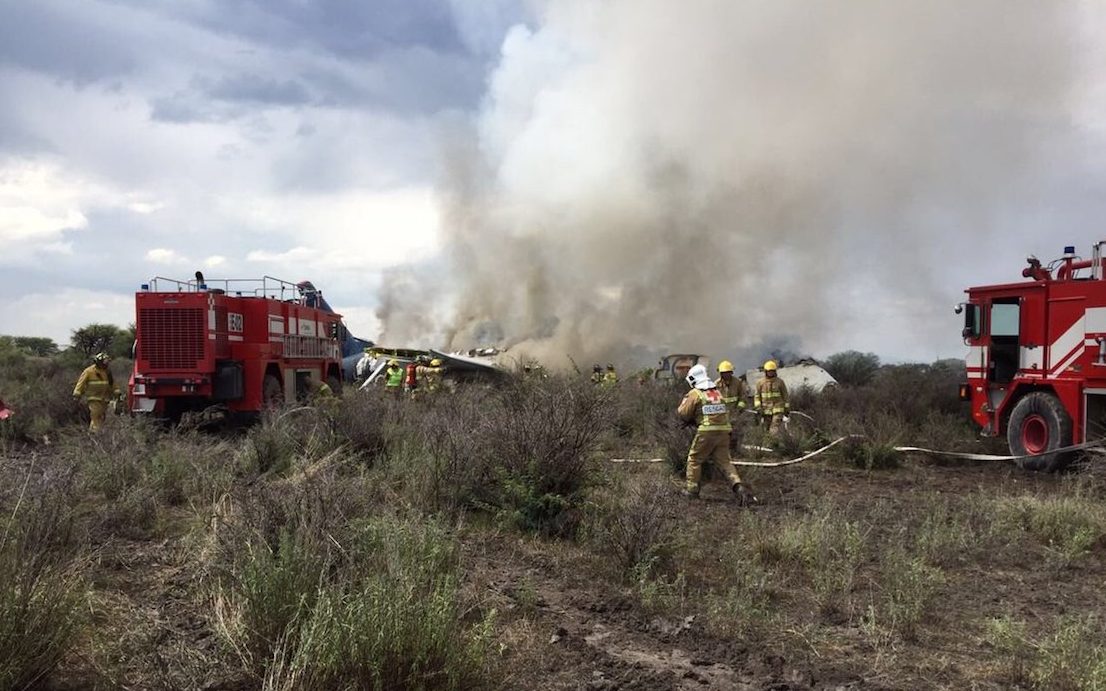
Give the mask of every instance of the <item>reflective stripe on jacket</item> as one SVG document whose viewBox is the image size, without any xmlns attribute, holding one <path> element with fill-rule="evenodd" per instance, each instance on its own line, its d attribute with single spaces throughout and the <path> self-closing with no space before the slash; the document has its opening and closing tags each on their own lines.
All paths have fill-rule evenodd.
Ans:
<svg viewBox="0 0 1106 691">
<path fill-rule="evenodd" d="M 728 409 L 722 398 L 722 394 L 716 388 L 705 391 L 694 389 L 685 396 L 678 409 L 678 415 L 689 420 L 694 418 L 698 425 L 698 431 L 702 432 L 719 431 L 733 431 L 729 416 Z"/>
<path fill-rule="evenodd" d="M 723 400 L 729 408 L 732 415 L 737 413 L 741 409 L 746 407 L 744 382 L 740 379 L 736 377 L 732 377 L 728 385 L 725 379 L 720 378 L 717 383 L 717 387 L 723 396 Z"/>
<path fill-rule="evenodd" d="M 78 397 L 84 396 L 90 401 L 110 401 L 117 392 L 115 388 L 112 374 L 108 368 L 102 368 L 96 365 L 91 365 L 82 372 L 74 388 L 73 395 Z"/>
<path fill-rule="evenodd" d="M 786 413 L 789 407 L 787 387 L 778 376 L 776 377 L 766 377 L 758 381 L 754 398 L 754 407 L 764 414 L 776 415 Z"/>
</svg>

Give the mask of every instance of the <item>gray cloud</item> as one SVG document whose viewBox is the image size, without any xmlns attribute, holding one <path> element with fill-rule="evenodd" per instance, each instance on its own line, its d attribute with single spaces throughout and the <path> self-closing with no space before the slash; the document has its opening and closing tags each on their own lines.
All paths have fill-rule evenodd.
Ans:
<svg viewBox="0 0 1106 691">
<path fill-rule="evenodd" d="M 81 7 L 71 3 L 59 4 L 43 0 L 39 2 L 6 2 L 0 13 L 0 63 L 46 73 L 81 85 L 131 74 L 140 66 L 138 58 L 122 47 L 114 39 L 114 32 L 106 20 L 83 12 Z"/>
</svg>

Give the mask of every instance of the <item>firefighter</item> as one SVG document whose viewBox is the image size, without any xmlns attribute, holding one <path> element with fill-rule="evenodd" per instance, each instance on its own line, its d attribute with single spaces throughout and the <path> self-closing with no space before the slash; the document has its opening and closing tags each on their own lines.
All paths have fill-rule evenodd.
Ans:
<svg viewBox="0 0 1106 691">
<path fill-rule="evenodd" d="M 605 387 L 612 387 L 618 384 L 619 380 L 617 372 L 613 363 L 608 363 L 606 370 L 602 377 L 602 385 Z"/>
<path fill-rule="evenodd" d="M 387 392 L 397 397 L 401 394 L 404 380 L 404 370 L 396 359 L 390 359 L 385 372 L 385 388 Z"/>
<path fill-rule="evenodd" d="M 74 400 L 80 401 L 83 397 L 87 402 L 91 418 L 89 428 L 92 432 L 96 432 L 102 429 L 109 405 L 112 401 L 122 396 L 121 391 L 115 384 L 109 366 L 111 360 L 107 353 L 100 352 L 93 359 L 93 363 L 82 372 L 73 391 Z"/>
<path fill-rule="evenodd" d="M 421 389 L 428 394 L 433 394 L 440 390 L 444 373 L 443 362 L 440 358 L 434 358 L 429 361 L 428 365 L 421 365 L 416 368 L 416 372 L 417 380 L 422 384 Z"/>
<path fill-rule="evenodd" d="M 734 376 L 734 366 L 730 361 L 724 360 L 718 364 L 719 379 L 716 386 L 722 394 L 731 420 L 732 429 L 730 437 L 730 446 L 732 452 L 740 448 L 743 424 L 742 415 L 746 407 L 745 381 Z"/>
<path fill-rule="evenodd" d="M 338 400 L 333 390 L 326 381 L 322 381 L 313 372 L 308 376 L 307 386 L 310 397 L 310 402 L 314 405 L 324 408 L 334 408 L 337 404 Z"/>
<path fill-rule="evenodd" d="M 594 364 L 590 380 L 593 385 L 601 385 L 604 380 L 604 376 L 602 368 L 599 363 Z"/>
<path fill-rule="evenodd" d="M 727 407 L 723 400 L 723 395 L 708 376 L 706 368 L 702 365 L 696 365 L 690 369 L 686 379 L 692 389 L 679 404 L 677 415 L 686 422 L 699 425 L 689 450 L 686 466 L 686 495 L 691 498 L 699 498 L 702 463 L 712 462 L 719 473 L 728 477 L 732 491 L 741 504 L 755 503 L 756 498 L 743 482 L 731 463 L 729 444 L 731 425 Z"/>
<path fill-rule="evenodd" d="M 784 426 L 785 418 L 790 412 L 789 400 L 786 385 L 778 376 L 778 365 L 774 360 L 768 360 L 763 367 L 766 376 L 758 382 L 756 388 L 754 396 L 754 410 L 759 414 L 761 423 L 773 438 L 779 438 L 785 431 Z"/>
<path fill-rule="evenodd" d="M 420 356 L 408 363 L 404 370 L 404 389 L 409 397 L 415 397 L 415 391 L 418 387 L 418 368 L 420 363 L 424 362 Z"/>
</svg>

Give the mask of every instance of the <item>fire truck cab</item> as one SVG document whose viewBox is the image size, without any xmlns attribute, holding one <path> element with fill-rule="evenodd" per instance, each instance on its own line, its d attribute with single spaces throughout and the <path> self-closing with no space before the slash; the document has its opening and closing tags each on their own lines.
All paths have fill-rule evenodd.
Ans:
<svg viewBox="0 0 1106 691">
<path fill-rule="evenodd" d="M 198 271 L 195 282 L 156 277 L 136 294 L 136 336 L 134 366 L 127 393 L 132 412 L 149 413 L 175 420 L 187 412 L 215 411 L 236 414 L 251 414 L 306 398 L 314 382 L 326 382 L 336 395 L 341 392 L 341 342 L 344 336 L 341 315 L 317 307 L 317 292 L 306 292 L 295 284 L 267 276 L 260 279 L 235 279 L 207 282 Z"/>
<path fill-rule="evenodd" d="M 1066 247 L 1064 256 L 1045 267 L 1033 256 L 1022 274 L 1029 281 L 968 288 L 968 300 L 956 308 L 964 317 L 963 336 L 969 348 L 966 364 L 968 382 L 961 386 L 960 398 L 971 401 L 971 414 L 986 437 L 1005 434 L 1012 456 L 1030 456 L 1021 462 L 1022 468 L 1055 471 L 1071 460 L 1072 454 L 1056 451 L 1086 441 L 1103 431 L 1101 425 L 1106 419 L 1106 284 L 1102 252 L 1106 242 L 1095 244 L 1090 261 L 1076 257 L 1074 247 Z"/>
</svg>

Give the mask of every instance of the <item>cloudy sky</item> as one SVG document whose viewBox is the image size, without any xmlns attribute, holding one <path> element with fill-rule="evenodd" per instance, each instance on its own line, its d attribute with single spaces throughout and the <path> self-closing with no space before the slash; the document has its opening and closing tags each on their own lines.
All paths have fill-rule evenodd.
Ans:
<svg viewBox="0 0 1106 691">
<path fill-rule="evenodd" d="M 439 216 L 433 196 L 441 129 L 477 109 L 506 28 L 526 18 L 514 1 L 380 0 L 365 2 L 282 0 L 0 0 L 0 279 L 5 299 L 0 308 L 0 332 L 49 336 L 65 343 L 71 329 L 90 321 L 133 322 L 133 290 L 152 275 L 188 277 L 199 267 L 210 275 L 312 278 L 359 331 L 373 333 L 374 292 L 383 266 L 433 257 Z"/>
<path fill-rule="evenodd" d="M 851 347 L 877 351 L 890 359 L 960 355 L 952 306 L 965 285 L 1016 278 L 1025 254 L 1055 257 L 1064 243 L 1086 246 L 1106 235 L 1100 224 L 1106 207 L 1106 51 L 1099 37 L 1106 1 L 1086 0 L 1062 17 L 1041 17 L 1043 3 L 1023 2 L 989 33 L 988 19 L 1014 5 L 978 0 L 978 13 L 944 1 L 915 16 L 871 9 L 809 17 L 803 3 L 702 0 L 688 13 L 660 0 L 562 0 L 0 0 L 0 333 L 49 336 L 66 343 L 70 330 L 91 321 L 133 322 L 133 290 L 152 276 L 273 276 L 315 280 L 360 336 L 377 337 L 382 295 L 401 303 L 381 282 L 399 268 L 416 288 L 424 276 L 450 277 L 430 294 L 441 295 L 469 265 L 442 205 L 442 188 L 459 130 L 472 135 L 498 191 L 476 195 L 503 208 L 531 203 L 531 212 L 511 216 L 530 223 L 580 203 L 588 223 L 611 218 L 611 205 L 590 199 L 644 150 L 665 151 L 667 159 L 641 177 L 682 170 L 741 200 L 787 172 L 760 164 L 780 154 L 819 178 L 780 186 L 779 202 L 803 206 L 802 189 L 818 195 L 807 217 L 757 206 L 711 205 L 703 220 L 743 209 L 763 224 L 760 232 L 801 258 L 800 268 L 827 273 L 820 235 L 834 234 L 832 273 L 850 277 L 805 290 L 800 276 L 780 305 L 808 302 L 812 313 L 840 310 L 839 317 L 787 333 L 815 354 Z M 630 296 L 649 286 L 647 256 L 638 271 L 617 234 L 578 260 L 597 255 L 597 272 L 619 263 L 622 273 L 601 295 Z M 504 304 L 533 332 L 533 306 L 554 311 L 562 326 L 596 299 L 590 289 L 563 299 Z M 590 236 L 592 226 L 556 227 L 557 236 L 529 238 L 547 260 L 572 233 Z M 670 233 L 666 210 L 637 223 L 624 238 Z M 663 99 L 684 86 L 697 100 L 689 110 Z M 709 119 L 711 111 L 746 118 L 747 130 Z M 894 95 L 901 86 L 911 98 L 862 99 L 875 88 Z M 832 207 L 838 218 L 823 231 L 810 222 Z M 824 73 L 794 72 L 800 59 L 825 67 Z M 759 333 L 726 347 L 771 341 L 771 333 Z M 666 335 L 660 323 L 639 335 L 654 342 Z M 702 194 L 692 189 L 672 196 L 685 206 Z M 496 284 L 494 262 L 489 279 L 467 286 L 471 292 Z M 881 200 L 866 198 L 865 185 L 885 186 Z M 729 60 L 728 71 L 705 77 L 714 62 Z M 858 175 L 855 155 L 878 164 Z M 681 24 L 671 53 L 664 33 Z M 786 37 L 783 54 L 758 65 Z M 507 243 L 518 239 L 508 230 L 488 237 Z M 701 61 L 683 60 L 702 45 Z M 752 316 L 771 326 L 773 313 Z"/>
</svg>

